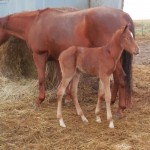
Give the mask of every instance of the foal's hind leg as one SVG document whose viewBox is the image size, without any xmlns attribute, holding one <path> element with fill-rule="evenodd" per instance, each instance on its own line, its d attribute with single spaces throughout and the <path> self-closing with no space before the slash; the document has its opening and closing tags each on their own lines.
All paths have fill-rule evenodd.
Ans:
<svg viewBox="0 0 150 150">
<path fill-rule="evenodd" d="M 114 126 L 112 116 L 110 102 L 111 104 L 111 97 L 110 84 L 110 80 L 109 76 L 104 76 L 106 77 L 101 78 L 104 85 L 105 93 L 106 108 L 107 110 L 107 119 L 109 122 L 109 128 L 114 128 Z"/>
<path fill-rule="evenodd" d="M 67 87 L 72 78 L 66 78 L 68 79 L 62 78 L 62 80 L 58 88 L 57 97 L 58 104 L 57 111 L 57 118 L 59 119 L 59 123 L 61 127 L 66 127 L 66 126 L 63 120 L 62 113 L 62 100 L 63 96 L 65 93 Z"/>
<path fill-rule="evenodd" d="M 39 106 L 40 106 L 40 104 L 44 101 L 45 97 L 45 70 L 47 58 L 47 53 L 37 54 L 38 53 L 33 53 L 33 58 L 37 69 L 39 84 L 39 97 L 37 98 L 36 105 Z"/>
<path fill-rule="evenodd" d="M 72 82 L 71 90 L 71 94 L 76 108 L 77 112 L 78 115 L 81 116 L 82 121 L 84 122 L 88 122 L 88 121 L 84 115 L 82 110 L 78 101 L 77 94 L 78 85 L 80 76 L 77 72 L 73 78 L 71 84 Z"/>
<path fill-rule="evenodd" d="M 98 95 L 98 99 L 95 111 L 96 117 L 96 122 L 101 123 L 100 113 L 101 107 L 101 99 L 104 95 L 104 86 L 100 79 L 99 80 L 99 88 Z"/>
<path fill-rule="evenodd" d="M 69 104 L 72 100 L 71 90 L 72 86 L 72 82 L 70 82 L 66 90 L 66 94 L 65 101 L 64 100 L 65 104 Z"/>
</svg>

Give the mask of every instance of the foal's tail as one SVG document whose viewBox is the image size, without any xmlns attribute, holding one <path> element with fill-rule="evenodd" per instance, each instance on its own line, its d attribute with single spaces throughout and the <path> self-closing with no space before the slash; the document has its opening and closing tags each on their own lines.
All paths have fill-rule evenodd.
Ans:
<svg viewBox="0 0 150 150">
<path fill-rule="evenodd" d="M 122 56 L 122 63 L 123 69 L 126 74 L 126 106 L 129 107 L 131 103 L 132 87 L 132 62 L 133 58 L 132 55 L 125 51 L 123 51 Z M 133 35 L 135 39 L 135 30 L 133 21 L 129 15 L 127 13 L 125 17 L 125 18 L 130 24 L 129 28 L 130 30 L 133 34 Z"/>
</svg>

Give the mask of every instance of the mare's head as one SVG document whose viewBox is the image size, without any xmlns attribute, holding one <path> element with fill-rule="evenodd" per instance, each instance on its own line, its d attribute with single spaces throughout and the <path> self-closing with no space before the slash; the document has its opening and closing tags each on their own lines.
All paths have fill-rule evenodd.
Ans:
<svg viewBox="0 0 150 150">
<path fill-rule="evenodd" d="M 120 38 L 120 45 L 122 49 L 124 49 L 131 54 L 139 54 L 139 48 L 136 42 L 135 41 L 132 33 L 129 29 L 129 25 L 125 25 L 127 26 L 121 28 L 120 31 L 120 35 L 121 33 Z"/>
<path fill-rule="evenodd" d="M 0 28 L 5 28 L 6 23 L 7 25 L 8 20 L 8 16 L 0 18 Z"/>
<path fill-rule="evenodd" d="M 7 41 L 10 36 L 7 32 L 8 31 L 4 31 L 6 30 L 4 29 L 7 22 L 7 17 L 2 17 L 4 18 L 0 18 L 0 46 L 2 44 L 6 41 Z"/>
</svg>

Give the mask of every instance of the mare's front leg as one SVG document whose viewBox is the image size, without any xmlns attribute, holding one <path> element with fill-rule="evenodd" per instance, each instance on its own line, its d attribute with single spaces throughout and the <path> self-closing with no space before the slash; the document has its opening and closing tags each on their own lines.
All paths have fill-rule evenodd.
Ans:
<svg viewBox="0 0 150 150">
<path fill-rule="evenodd" d="M 101 79 L 103 84 L 104 84 L 105 97 L 106 105 L 107 115 L 107 119 L 109 122 L 109 128 L 114 128 L 113 117 L 112 119 L 111 105 L 110 106 L 111 102 L 111 97 L 110 84 L 110 80 L 109 76 L 103 76 Z"/>
<path fill-rule="evenodd" d="M 45 97 L 45 72 L 47 57 L 48 57 L 47 53 L 41 53 L 41 54 L 34 52 L 33 54 L 33 58 L 35 63 L 38 75 L 39 87 L 39 96 L 36 101 L 36 106 L 40 106 L 40 104 L 44 101 Z"/>
</svg>

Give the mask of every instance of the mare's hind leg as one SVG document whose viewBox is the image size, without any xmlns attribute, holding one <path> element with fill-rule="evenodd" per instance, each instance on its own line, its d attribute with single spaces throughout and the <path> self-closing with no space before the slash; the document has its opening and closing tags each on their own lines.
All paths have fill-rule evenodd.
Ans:
<svg viewBox="0 0 150 150">
<path fill-rule="evenodd" d="M 107 119 L 109 122 L 109 128 L 114 128 L 113 120 L 112 117 L 111 106 L 110 105 L 111 101 L 111 97 L 110 84 L 110 80 L 109 76 L 104 76 L 106 77 L 101 78 L 104 85 L 105 93 L 106 108 L 107 110 Z"/>
<path fill-rule="evenodd" d="M 45 70 L 47 58 L 47 53 L 37 54 L 38 53 L 33 53 L 33 57 L 37 70 L 38 75 L 39 87 L 39 96 L 36 101 L 36 106 L 40 106 L 40 104 L 44 101 L 45 97 Z"/>
<path fill-rule="evenodd" d="M 112 89 L 112 93 L 111 104 L 114 104 L 116 101 L 118 91 L 119 87 L 119 82 L 118 82 L 116 73 L 114 71 L 113 75 L 114 83 Z"/>
<path fill-rule="evenodd" d="M 66 126 L 63 120 L 62 113 L 62 100 L 63 96 L 65 93 L 67 87 L 72 78 L 62 78 L 62 80 L 58 88 L 57 95 L 57 100 L 58 104 L 57 109 L 57 118 L 59 119 L 59 123 L 61 127 L 66 127 Z"/>
<path fill-rule="evenodd" d="M 80 74 L 76 73 L 72 80 L 71 85 L 72 83 L 71 90 L 71 94 L 76 108 L 77 112 L 78 115 L 81 116 L 82 121 L 84 122 L 88 122 L 88 121 L 83 113 L 83 112 L 78 101 L 77 94 L 78 85 L 80 76 Z"/>
<path fill-rule="evenodd" d="M 123 111 L 126 107 L 126 101 L 127 97 L 125 97 L 129 94 L 126 91 L 126 85 L 125 76 L 126 76 L 123 70 L 120 61 L 117 65 L 117 67 L 113 74 L 114 79 L 114 83 L 113 87 L 112 94 L 111 104 L 115 103 L 117 95 L 118 90 L 119 92 L 119 106 L 117 112 L 117 118 L 121 118 L 123 115 Z"/>
<path fill-rule="evenodd" d="M 103 98 L 104 94 L 104 88 L 103 84 L 99 78 L 99 86 L 98 95 L 98 99 L 95 111 L 96 117 L 96 122 L 101 123 L 100 113 L 101 107 L 101 98 Z"/>
<path fill-rule="evenodd" d="M 120 60 L 117 64 L 116 69 L 113 74 L 114 82 L 112 93 L 112 97 L 111 102 L 112 104 L 115 103 L 117 95 L 117 94 L 119 87 L 125 88 L 125 78 L 126 74 L 125 74 L 123 69 L 121 65 L 121 64 Z M 126 106 L 125 105 L 125 101 L 123 105 L 122 103 L 122 107 Z"/>
</svg>

